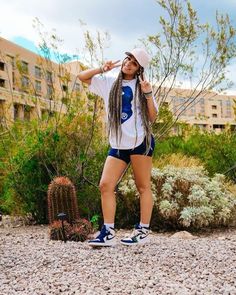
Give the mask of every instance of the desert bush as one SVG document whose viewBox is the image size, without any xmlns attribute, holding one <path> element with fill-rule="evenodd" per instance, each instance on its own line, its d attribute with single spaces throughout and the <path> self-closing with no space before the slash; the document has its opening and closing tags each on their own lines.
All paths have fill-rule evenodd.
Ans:
<svg viewBox="0 0 236 295">
<path fill-rule="evenodd" d="M 55 176 L 63 175 L 68 177 L 75 184 L 77 193 L 80 216 L 89 219 L 96 213 L 100 207 L 100 194 L 97 188 L 107 150 L 107 143 L 102 140 L 102 129 L 100 123 L 97 122 L 94 130 L 93 139 L 91 142 L 91 114 L 85 112 L 81 111 L 73 114 L 69 114 L 60 119 L 57 125 L 53 122 L 48 122 L 44 126 L 43 122 L 30 122 L 27 127 L 20 123 L 13 126 L 11 132 L 14 136 L 7 138 L 6 142 L 8 145 L 6 152 L 4 149 L 4 160 L 0 168 L 3 171 L 1 181 L 0 207 L 3 212 L 11 214 L 22 214 L 31 213 L 37 222 L 42 223 L 47 223 L 47 189 L 49 184 Z"/>
<path fill-rule="evenodd" d="M 161 227 L 176 229 L 181 229 L 186 228 L 197 229 L 205 227 L 215 227 L 224 225 L 228 225 L 235 219 L 236 197 L 227 187 L 227 184 L 224 176 L 220 174 L 216 174 L 211 179 L 202 167 L 189 167 L 187 168 L 171 166 L 167 166 L 162 169 L 152 168 L 152 188 L 154 200 L 154 210 L 152 220 L 152 226 L 155 230 Z M 139 197 L 131 173 L 120 185 L 119 190 L 124 199 L 132 199 L 135 204 Z M 127 210 L 131 210 L 130 215 L 134 214 L 131 207 L 127 207 Z M 126 200 L 126 205 L 130 203 Z"/>
</svg>

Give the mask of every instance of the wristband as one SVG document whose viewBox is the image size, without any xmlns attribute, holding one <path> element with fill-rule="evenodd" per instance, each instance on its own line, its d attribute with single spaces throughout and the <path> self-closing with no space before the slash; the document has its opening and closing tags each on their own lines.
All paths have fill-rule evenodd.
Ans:
<svg viewBox="0 0 236 295">
<path fill-rule="evenodd" d="M 143 93 L 146 99 L 150 99 L 152 98 L 152 91 L 145 93 Z M 149 97 L 150 98 L 148 98 L 148 97 Z"/>
</svg>

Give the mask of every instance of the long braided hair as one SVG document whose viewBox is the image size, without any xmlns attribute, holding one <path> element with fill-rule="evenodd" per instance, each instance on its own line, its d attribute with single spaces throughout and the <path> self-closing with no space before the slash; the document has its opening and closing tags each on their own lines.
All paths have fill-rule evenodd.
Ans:
<svg viewBox="0 0 236 295">
<path fill-rule="evenodd" d="M 123 74 L 121 70 L 117 78 L 114 82 L 110 91 L 109 95 L 108 118 L 108 129 L 109 137 L 111 133 L 115 135 L 117 144 L 121 141 L 122 134 L 121 131 L 121 124 L 122 102 L 122 86 Z M 138 101 L 140 106 L 141 112 L 142 124 L 144 128 L 145 133 L 146 147 L 146 155 L 151 147 L 151 128 L 148 116 L 147 100 L 141 90 L 141 86 L 140 85 L 138 77 L 135 85 L 134 104 L 135 125 L 136 137 L 136 141 L 137 139 L 137 103 Z"/>
</svg>

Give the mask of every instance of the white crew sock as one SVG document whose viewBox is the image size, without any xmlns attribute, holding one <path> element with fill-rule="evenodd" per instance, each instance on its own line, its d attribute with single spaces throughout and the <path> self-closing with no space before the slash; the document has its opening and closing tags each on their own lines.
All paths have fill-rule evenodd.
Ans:
<svg viewBox="0 0 236 295">
<path fill-rule="evenodd" d="M 145 224 L 141 222 L 138 224 L 142 227 L 149 228 L 149 224 Z"/>
<path fill-rule="evenodd" d="M 110 228 L 114 229 L 114 223 L 104 223 L 105 226 L 108 231 L 109 229 Z"/>
</svg>

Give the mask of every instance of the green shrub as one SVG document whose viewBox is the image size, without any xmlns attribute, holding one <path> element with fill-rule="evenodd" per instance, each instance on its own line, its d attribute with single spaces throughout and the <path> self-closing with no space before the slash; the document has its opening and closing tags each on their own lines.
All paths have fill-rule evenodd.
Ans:
<svg viewBox="0 0 236 295">
<path fill-rule="evenodd" d="M 159 159 L 164 156 L 179 153 L 188 157 L 193 157 L 200 160 L 204 166 L 204 168 L 208 171 L 210 176 L 212 176 L 216 173 L 220 173 L 223 174 L 236 164 L 236 136 L 235 132 L 226 131 L 219 134 L 211 133 L 204 133 L 194 130 L 186 137 L 182 136 L 176 136 L 170 137 L 163 141 L 157 141 L 155 151 L 154 158 L 157 163 Z M 236 183 L 236 170 L 232 170 L 227 173 L 228 177 Z"/>
<path fill-rule="evenodd" d="M 229 225 L 236 217 L 235 213 L 236 205 L 236 196 L 229 191 L 223 175 L 217 174 L 211 179 L 202 167 L 193 167 L 183 168 L 167 166 L 162 169 L 152 168 L 152 188 L 154 200 L 154 210 L 152 220 L 152 225 L 153 229 L 168 228 L 177 229 L 189 228 L 196 229 L 209 226 L 214 227 L 224 225 Z M 138 194 L 131 174 L 120 185 L 119 190 L 124 199 L 127 199 L 126 204 L 137 203 L 138 198 Z M 135 214 L 132 207 L 128 205 L 127 209 L 132 216 Z"/>
<path fill-rule="evenodd" d="M 0 199 L 0 209 L 11 214 L 21 214 L 32 213 L 37 222 L 42 223 L 47 223 L 47 203 L 46 201 L 48 185 L 55 176 L 68 176 L 75 185 L 78 196 L 79 211 L 81 216 L 89 219 L 100 209 L 100 195 L 97 187 L 102 169 L 107 150 L 107 144 L 102 139 L 102 129 L 100 123 L 96 121 L 93 137 L 91 134 L 91 123 L 92 115 L 81 111 L 80 113 L 70 114 L 61 118 L 59 122 L 52 121 L 45 123 L 30 122 L 27 126 L 20 122 L 15 124 L 10 131 L 11 136 L 9 135 L 5 141 L 8 145 L 8 149 L 3 151 L 4 144 L 4 139 L 0 146 L 2 158 L 4 158 L 3 164 L 0 168 L 2 173 Z M 91 137 L 94 138 L 90 144 Z"/>
</svg>

